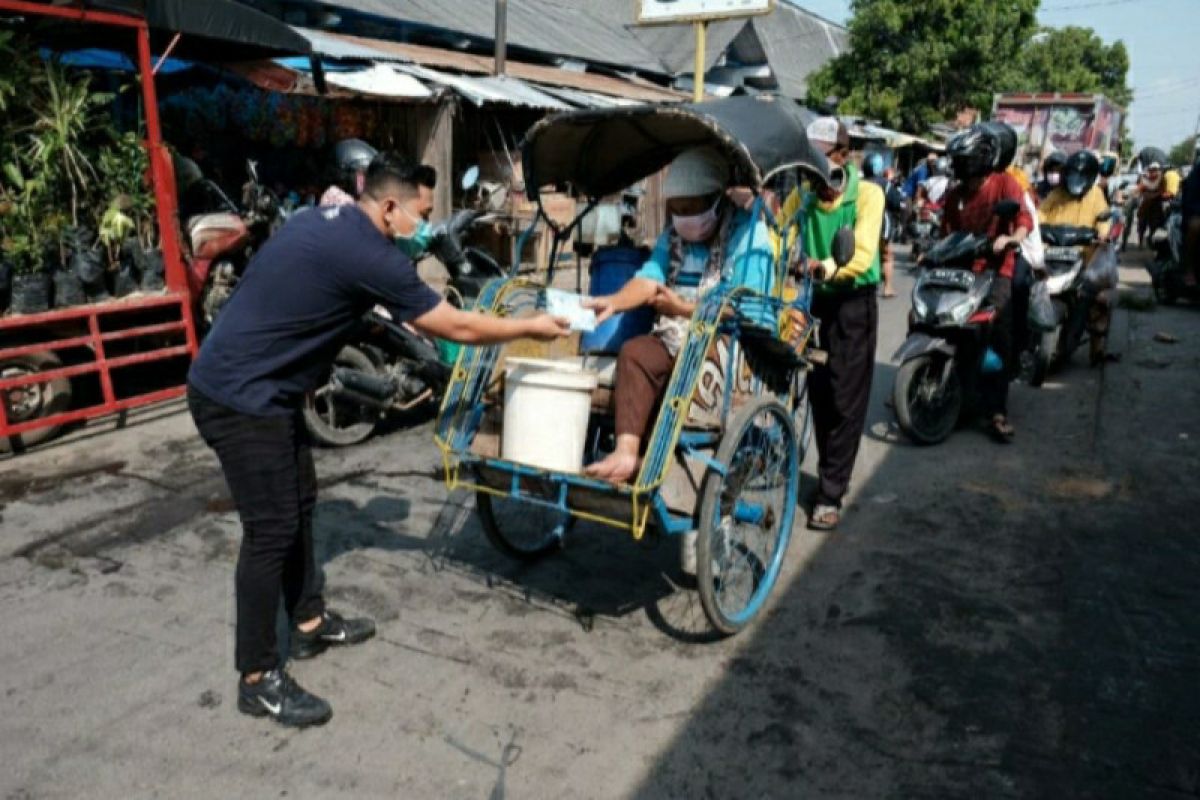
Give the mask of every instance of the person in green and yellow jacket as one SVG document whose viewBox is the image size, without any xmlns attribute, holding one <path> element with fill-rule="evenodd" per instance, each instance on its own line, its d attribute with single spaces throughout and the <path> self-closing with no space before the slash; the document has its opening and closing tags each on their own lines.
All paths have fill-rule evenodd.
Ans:
<svg viewBox="0 0 1200 800">
<path fill-rule="evenodd" d="M 809 523 L 810 528 L 829 531 L 839 524 L 842 500 L 848 488 L 865 423 L 873 374 L 878 320 L 877 288 L 881 278 L 880 240 L 886 199 L 880 187 L 862 178 L 857 168 L 849 162 L 849 134 L 844 125 L 833 116 L 816 119 L 806 131 L 810 142 L 827 154 L 834 177 L 831 185 L 818 185 L 808 192 L 794 191 L 785 202 L 778 219 L 789 241 L 800 231 L 803 263 L 800 268 L 811 273 L 817 282 L 811 311 L 820 322 L 818 346 L 828 353 L 828 362 L 812 371 L 810 387 L 815 435 L 819 454 L 819 483 Z M 852 260 L 838 269 L 830 253 L 835 233 L 844 226 L 854 230 L 856 246 Z"/>
</svg>

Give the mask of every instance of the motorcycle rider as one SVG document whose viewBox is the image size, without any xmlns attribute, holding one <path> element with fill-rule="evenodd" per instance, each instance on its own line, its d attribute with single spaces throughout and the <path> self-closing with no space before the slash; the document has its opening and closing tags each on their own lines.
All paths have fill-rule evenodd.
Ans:
<svg viewBox="0 0 1200 800">
<path fill-rule="evenodd" d="M 335 166 L 331 184 L 324 193 L 319 202 L 319 206 L 347 205 L 355 202 L 364 190 L 367 170 L 377 154 L 376 149 L 360 139 L 343 139 L 336 143 L 334 149 Z"/>
<path fill-rule="evenodd" d="M 1020 247 L 1014 269 L 1012 298 L 1013 322 L 1012 353 L 1024 353 L 1028 342 L 1028 314 L 1029 300 L 1035 274 L 1041 273 L 1045 269 L 1044 250 L 1037 218 L 1037 203 L 1024 170 L 1014 164 L 1019 138 L 1014 128 L 1004 122 L 995 121 L 982 124 L 997 138 L 999 145 L 994 171 L 1005 174 L 1013 178 L 1021 188 L 1024 208 L 1029 212 L 1033 225 Z"/>
<path fill-rule="evenodd" d="M 950 161 L 944 157 L 938 157 L 933 164 L 930 177 L 919 185 L 917 195 L 917 203 L 918 207 L 928 204 L 937 207 L 941 207 L 945 194 L 949 187 L 950 181 L 949 173 L 950 169 Z"/>
<path fill-rule="evenodd" d="M 989 268 L 997 273 L 991 287 L 990 303 L 995 311 L 988 346 L 1002 359 L 1004 370 L 983 373 L 980 386 L 990 434 L 999 442 L 1011 442 L 1015 432 L 1008 418 L 1007 404 L 1009 383 L 1015 360 L 1011 353 L 1012 325 L 1011 297 L 1017 250 L 1033 226 L 1033 220 L 1024 203 L 1023 192 L 1015 179 L 1003 172 L 995 171 L 1001 147 L 998 137 L 984 126 L 975 125 L 949 140 L 947 151 L 957 183 L 950 190 L 946 198 L 943 235 L 960 231 L 986 236 L 993 242 L 990 252 L 979 258 L 974 266 L 976 273 Z M 1010 220 L 1002 219 L 996 212 L 996 205 L 1004 201 L 1013 201 L 1019 208 Z"/>
<path fill-rule="evenodd" d="M 1095 228 L 1098 242 L 1103 242 L 1108 236 L 1110 221 L 1097 218 L 1109 211 L 1109 202 L 1098 183 L 1101 166 L 1099 159 L 1089 151 L 1081 150 L 1070 156 L 1064 168 L 1062 184 L 1045 199 L 1040 210 L 1040 220 L 1043 225 L 1058 225 Z M 1077 329 L 1086 320 L 1089 336 L 1090 362 L 1094 367 L 1103 361 L 1113 301 L 1113 287 L 1096 287 L 1085 281 L 1080 306 L 1084 313 L 1070 324 Z M 1093 247 L 1087 256 L 1096 251 Z"/>
<path fill-rule="evenodd" d="M 1178 181 L 1168 179 L 1164 176 L 1161 162 L 1153 161 L 1148 166 L 1138 182 L 1137 191 L 1139 198 L 1139 204 L 1137 215 L 1139 247 L 1144 245 L 1148 234 L 1151 239 L 1155 232 L 1166 223 L 1166 202 L 1172 198 L 1178 187 Z"/>
<path fill-rule="evenodd" d="M 891 298 L 897 296 L 893 286 L 894 258 L 891 243 L 892 234 L 903 205 L 903 197 L 890 180 L 889 171 L 884 169 L 882 154 L 872 153 L 864 158 L 862 166 L 862 176 L 881 188 L 885 197 L 885 211 L 881 234 L 880 251 L 882 262 L 882 279 L 881 298 Z"/>
<path fill-rule="evenodd" d="M 1059 151 L 1053 151 L 1044 160 L 1042 166 L 1042 178 L 1037 185 L 1037 193 L 1039 200 L 1044 199 L 1060 184 L 1062 171 L 1067 159 L 1066 155 Z"/>
</svg>

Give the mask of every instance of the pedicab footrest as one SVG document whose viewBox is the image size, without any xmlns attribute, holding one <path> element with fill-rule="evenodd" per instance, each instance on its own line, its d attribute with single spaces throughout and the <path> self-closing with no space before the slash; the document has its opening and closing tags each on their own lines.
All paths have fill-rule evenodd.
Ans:
<svg viewBox="0 0 1200 800">
<path fill-rule="evenodd" d="M 535 505 L 551 508 L 616 527 L 629 528 L 633 524 L 632 502 L 633 492 L 630 486 L 618 485 L 577 474 L 548 472 L 540 468 L 499 459 L 465 455 L 461 462 L 475 478 L 479 489 Z"/>
</svg>

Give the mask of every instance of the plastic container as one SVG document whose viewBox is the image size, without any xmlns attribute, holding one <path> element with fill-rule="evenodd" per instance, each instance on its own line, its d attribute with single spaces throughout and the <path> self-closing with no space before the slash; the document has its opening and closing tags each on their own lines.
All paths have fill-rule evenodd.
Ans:
<svg viewBox="0 0 1200 800">
<path fill-rule="evenodd" d="M 611 247 L 598 250 L 591 261 L 589 292 L 591 296 L 602 296 L 615 293 L 633 277 L 645 262 L 647 255 L 646 250 L 630 247 Z M 650 332 L 654 319 L 654 310 L 647 307 L 617 314 L 581 337 L 580 352 L 586 354 L 617 354 L 625 341 Z"/>
<path fill-rule="evenodd" d="M 501 454 L 503 459 L 556 472 L 575 473 L 581 471 L 591 406 L 591 395 L 597 384 L 596 374 L 570 361 L 563 362 L 538 359 L 510 358 L 506 364 L 505 389 Z"/>
</svg>

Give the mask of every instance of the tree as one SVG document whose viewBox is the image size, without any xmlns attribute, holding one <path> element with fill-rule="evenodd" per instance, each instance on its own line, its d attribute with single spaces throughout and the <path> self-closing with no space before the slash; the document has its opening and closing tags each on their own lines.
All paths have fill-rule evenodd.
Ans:
<svg viewBox="0 0 1200 800">
<path fill-rule="evenodd" d="M 1197 136 L 1193 135 L 1186 138 L 1174 146 L 1169 153 L 1169 159 L 1172 164 L 1179 166 L 1188 164 L 1192 164 L 1195 158 L 1197 142 Z"/>
<path fill-rule="evenodd" d="M 1133 98 L 1132 91 L 1125 83 L 1130 62 L 1124 43 L 1119 40 L 1108 46 L 1091 28 L 1069 26 L 1062 28 L 1043 28 L 1036 37 L 1025 46 L 1020 61 L 1020 68 L 1014 72 L 1006 88 L 1014 91 L 1102 93 L 1118 105 L 1127 108 Z"/>
<path fill-rule="evenodd" d="M 852 0 L 849 28 L 850 48 L 809 78 L 810 96 L 819 101 L 830 95 L 839 98 L 838 112 L 862 114 L 894 127 L 920 131 L 935 122 L 948 119 L 963 107 L 990 108 L 993 92 L 1009 84 L 1023 49 L 1036 29 L 1036 12 L 1039 0 L 920 0 Z"/>
</svg>

